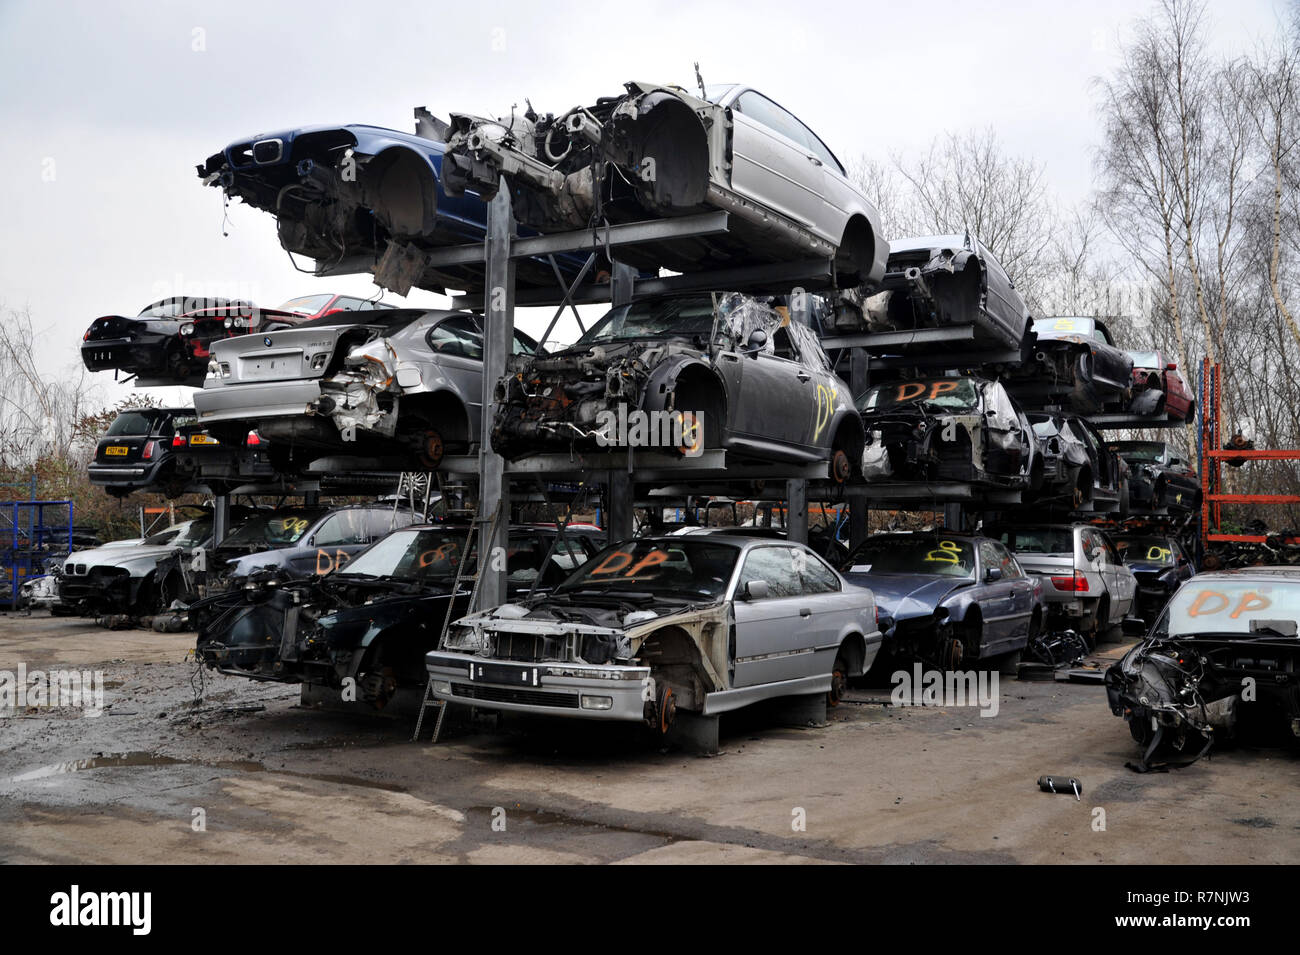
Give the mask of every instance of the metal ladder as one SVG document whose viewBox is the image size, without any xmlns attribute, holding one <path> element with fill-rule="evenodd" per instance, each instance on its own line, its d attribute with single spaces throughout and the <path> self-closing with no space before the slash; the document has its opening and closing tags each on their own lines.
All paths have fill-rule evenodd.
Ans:
<svg viewBox="0 0 1300 955">
<path fill-rule="evenodd" d="M 472 574 L 466 573 L 466 567 L 470 565 L 470 557 L 477 533 L 482 524 L 489 523 L 489 539 L 495 539 L 500 522 L 501 506 L 499 501 L 490 519 L 478 518 L 471 521 L 461 559 L 458 563 L 447 611 L 444 616 L 436 648 L 442 649 L 452 620 L 455 601 L 461 590 L 462 582 L 473 580 L 469 604 L 470 612 L 476 611 L 484 561 L 482 555 L 477 553 L 473 562 L 474 570 Z M 425 716 L 429 707 L 435 707 L 439 710 L 431 741 L 437 744 L 447 709 L 447 702 L 434 697 L 432 691 L 432 676 L 427 679 L 411 742 L 419 741 Z"/>
</svg>

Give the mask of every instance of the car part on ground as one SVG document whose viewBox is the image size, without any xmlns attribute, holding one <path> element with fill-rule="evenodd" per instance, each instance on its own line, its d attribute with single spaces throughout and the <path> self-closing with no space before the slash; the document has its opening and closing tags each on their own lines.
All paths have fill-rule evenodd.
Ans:
<svg viewBox="0 0 1300 955">
<path fill-rule="evenodd" d="M 1027 407 L 1038 408 L 1057 406 L 1085 415 L 1111 410 L 1121 412 L 1128 410 L 1132 386 L 1132 357 L 1116 346 L 1109 330 L 1100 319 L 1089 317 L 1036 318 L 1031 324 L 1036 340 L 1034 358 L 1006 371 L 1007 386 Z"/>
<path fill-rule="evenodd" d="M 856 402 L 867 438 L 861 468 L 867 483 L 953 481 L 988 487 L 1035 491 L 1042 483 L 1043 464 L 1030 422 L 1000 383 L 968 375 L 881 384 L 867 391 Z"/>
<path fill-rule="evenodd" d="M 286 474 L 304 467 L 314 457 L 335 450 L 401 455 L 416 470 L 436 469 L 444 453 L 469 453 L 479 432 L 483 341 L 480 320 L 469 312 L 404 309 L 365 314 L 343 313 L 316 320 L 273 335 L 244 337 L 216 344 L 205 387 L 194 395 L 200 423 L 221 441 L 240 442 L 251 429 L 273 442 L 271 458 L 276 470 Z M 537 344 L 517 331 L 514 344 L 517 351 L 532 351 Z"/>
<path fill-rule="evenodd" d="M 1122 458 L 1129 466 L 1130 511 L 1134 513 L 1179 514 L 1194 512 L 1201 508 L 1202 492 L 1198 477 L 1185 460 L 1173 452 L 1166 443 L 1157 441 L 1123 441 L 1108 443 L 1109 450 Z"/>
<path fill-rule="evenodd" d="M 762 94 L 740 85 L 709 87 L 703 100 L 678 87 L 631 82 L 622 95 L 606 97 L 558 116 L 527 111 L 500 120 L 453 113 L 447 136 L 443 186 L 451 196 L 473 191 L 488 201 L 496 195 L 502 176 L 509 185 L 516 219 L 543 232 L 582 229 L 601 219 L 613 222 L 677 216 L 721 208 L 731 215 L 727 232 L 682 244 L 662 243 L 625 250 L 620 257 L 637 268 L 683 271 L 834 256 L 845 284 L 874 283 L 883 276 L 889 248 L 879 229 L 879 215 L 830 150 L 799 120 Z"/>
<path fill-rule="evenodd" d="M 1130 767 L 1142 772 L 1187 764 L 1206 754 L 1217 739 L 1245 736 L 1296 741 L 1300 736 L 1300 693 L 1296 675 L 1300 670 L 1300 642 L 1297 638 L 1297 621 L 1300 617 L 1300 571 L 1285 567 L 1202 573 L 1181 585 L 1147 637 L 1106 672 L 1107 695 L 1113 713 L 1124 718 L 1141 750 L 1141 759 Z"/>
<path fill-rule="evenodd" d="M 959 669 L 963 662 L 985 660 L 1022 650 L 1043 625 L 1042 584 L 1027 573 L 1001 543 L 988 537 L 940 530 L 926 532 L 878 534 L 866 539 L 839 565 L 846 580 L 870 589 L 876 597 L 884 634 L 884 654 L 920 659 L 946 669 Z"/>
<path fill-rule="evenodd" d="M 195 423 L 195 411 L 187 408 L 139 408 L 119 413 L 97 443 L 93 460 L 88 469 L 90 484 L 105 487 L 109 494 L 120 497 L 145 488 L 160 487 L 171 498 L 184 492 L 185 481 L 178 473 L 174 441 L 179 431 Z"/>
<path fill-rule="evenodd" d="M 1067 667 L 1075 664 L 1087 657 L 1090 651 L 1086 638 L 1074 630 L 1054 630 L 1042 632 L 1029 641 L 1025 649 L 1025 658 L 1053 668 Z"/>
<path fill-rule="evenodd" d="M 497 390 L 498 412 L 492 428 L 492 448 L 510 460 L 540 452 L 646 446 L 685 456 L 723 448 L 729 461 L 828 463 L 828 477 L 841 483 L 855 474 L 862 447 L 861 423 L 849 400 L 849 388 L 834 375 L 813 331 L 790 319 L 786 308 L 734 292 L 646 298 L 611 310 L 570 348 L 547 354 L 515 353 Z"/>
<path fill-rule="evenodd" d="M 440 700 L 489 709 L 644 724 L 664 736 L 680 711 L 706 717 L 778 696 L 836 693 L 846 678 L 866 672 L 881 642 L 872 592 L 850 584 L 805 545 L 713 536 L 641 538 L 604 549 L 545 597 L 513 602 L 455 621 L 442 648 L 426 656 L 432 694 Z"/>
<path fill-rule="evenodd" d="M 1016 350 L 1024 360 L 1032 357 L 1034 337 L 1030 328 L 1031 317 L 1024 300 L 992 253 L 977 239 L 967 234 L 891 239 L 887 270 L 877 291 L 854 289 L 842 294 L 843 307 L 835 309 L 834 331 L 841 334 L 858 331 L 899 332 L 926 329 L 969 329 L 969 335 L 954 335 L 950 343 L 927 337 L 920 344 L 890 346 L 890 353 L 900 355 L 955 350 L 967 356 L 981 352 Z"/>
<path fill-rule="evenodd" d="M 452 593 L 467 538 L 471 548 L 462 581 L 477 572 L 476 543 L 464 525 L 409 526 L 392 532 L 334 573 L 294 580 L 279 567 L 252 572 L 240 587 L 193 605 L 190 618 L 198 630 L 196 653 L 206 665 L 232 675 L 317 686 L 340 693 L 351 684 L 353 700 L 382 710 L 399 690 L 421 691 L 426 681 L 425 654 L 435 649 L 446 614 L 459 617 L 469 609 L 469 590 Z M 507 547 L 507 594 L 512 598 L 549 591 L 598 550 L 599 528 L 569 526 L 560 534 L 552 524 L 511 527 Z"/>
<path fill-rule="evenodd" d="M 483 241 L 486 234 L 487 208 L 477 195 L 450 196 L 442 190 L 443 143 L 424 136 L 364 125 L 305 127 L 235 141 L 197 167 L 201 181 L 276 217 L 279 242 L 287 252 L 313 257 L 321 271 L 358 258 L 374 269 L 376 284 L 405 296 L 413 286 L 440 293 L 449 288 L 472 291 L 484 288 L 484 266 L 429 267 L 426 255 L 445 246 Z M 518 285 L 554 287 L 555 274 L 549 259 L 523 259 L 516 262 Z M 561 273 L 571 280 L 583 265 L 583 258 L 567 254 L 554 257 Z M 416 110 L 419 127 L 429 136 L 440 136 L 441 124 L 421 108 Z"/>
<path fill-rule="evenodd" d="M 1094 646 L 1099 640 L 1120 635 L 1125 618 L 1129 616 L 1135 605 L 1137 586 L 1135 575 L 1121 562 L 1113 544 L 1104 532 L 1088 524 L 1075 523 L 985 527 L 985 533 L 999 540 L 1010 549 L 1027 572 L 1040 577 L 1046 613 L 1045 625 L 1050 629 L 1074 629 L 1086 634 Z"/>
</svg>

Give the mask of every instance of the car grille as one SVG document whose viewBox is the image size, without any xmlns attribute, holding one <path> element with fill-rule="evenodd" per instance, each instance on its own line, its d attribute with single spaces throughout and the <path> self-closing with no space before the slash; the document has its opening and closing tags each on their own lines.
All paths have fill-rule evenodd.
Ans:
<svg viewBox="0 0 1300 955">
<path fill-rule="evenodd" d="M 459 683 L 452 683 L 453 696 L 493 702 L 575 709 L 579 707 L 579 700 L 577 694 L 570 694 Z"/>
</svg>

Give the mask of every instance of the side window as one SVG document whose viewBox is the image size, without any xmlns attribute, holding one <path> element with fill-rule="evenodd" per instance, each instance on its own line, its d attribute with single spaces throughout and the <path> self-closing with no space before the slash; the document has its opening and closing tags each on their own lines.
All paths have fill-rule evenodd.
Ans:
<svg viewBox="0 0 1300 955">
<path fill-rule="evenodd" d="M 814 594 L 836 592 L 840 591 L 840 582 L 835 573 L 817 556 L 810 554 L 805 554 L 807 559 L 801 572 L 802 589 L 804 594 Z"/>
<path fill-rule="evenodd" d="M 536 341 L 516 329 L 514 335 L 512 350 L 514 354 L 536 354 L 538 345 Z"/>
<path fill-rule="evenodd" d="M 783 546 L 767 546 L 752 549 L 746 557 L 739 580 L 742 587 L 749 580 L 761 580 L 767 582 L 769 589 L 769 598 L 795 596 L 801 593 L 801 586 L 795 571 L 795 549 Z"/>
<path fill-rule="evenodd" d="M 364 523 L 368 539 L 372 541 L 377 540 L 385 536 L 392 530 L 404 527 L 414 522 L 414 516 L 411 512 L 399 509 L 395 512 L 388 508 L 365 510 Z"/>
<path fill-rule="evenodd" d="M 481 361 L 483 357 L 483 335 L 477 324 L 469 317 L 452 317 L 434 326 L 426 335 L 426 342 L 432 351 L 441 355 L 453 355 Z"/>
<path fill-rule="evenodd" d="M 340 309 L 349 311 L 362 309 L 363 301 L 359 299 L 351 297 L 344 297 L 340 296 L 331 307 L 335 309 Z"/>
<path fill-rule="evenodd" d="M 773 352 L 776 357 L 792 361 L 798 361 L 799 355 L 792 337 L 787 327 L 783 326 L 776 329 L 773 335 Z"/>
<path fill-rule="evenodd" d="M 338 546 L 363 543 L 367 542 L 367 531 L 363 511 L 356 509 L 337 512 L 326 519 L 314 536 L 316 547 Z"/>
<path fill-rule="evenodd" d="M 803 126 L 800 122 L 772 101 L 753 91 L 747 91 L 738 98 L 735 104 L 739 111 L 768 128 L 784 136 L 801 148 L 809 149 Z"/>
<path fill-rule="evenodd" d="M 990 541 L 992 555 L 996 563 L 992 565 L 1000 567 L 1004 579 L 1017 579 L 1024 576 L 1023 572 L 1012 554 L 1000 544 Z"/>
<path fill-rule="evenodd" d="M 813 154 L 823 161 L 824 165 L 831 170 L 844 174 L 844 170 L 829 149 L 809 128 L 801 123 L 805 140 Z"/>
</svg>

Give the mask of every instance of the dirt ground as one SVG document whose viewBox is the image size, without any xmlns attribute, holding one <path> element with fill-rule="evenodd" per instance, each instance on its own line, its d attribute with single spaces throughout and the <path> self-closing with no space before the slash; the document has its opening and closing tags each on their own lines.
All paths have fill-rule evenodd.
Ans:
<svg viewBox="0 0 1300 955">
<path fill-rule="evenodd" d="M 1138 754 L 1124 723 L 1110 714 L 1101 685 L 1003 680 L 998 714 L 985 718 L 976 709 L 886 706 L 888 687 L 858 690 L 820 728 L 787 728 L 770 712 L 741 712 L 722 723 L 722 753 L 711 757 L 656 750 L 632 729 L 537 721 L 476 722 L 435 744 L 409 742 L 410 723 L 301 707 L 297 688 L 196 671 L 188 657 L 194 635 L 105 630 L 87 622 L 0 614 L 0 672 L 61 666 L 102 671 L 106 686 L 104 715 L 92 718 L 73 708 L 12 710 L 0 720 L 0 862 L 116 863 L 433 862 L 838 862 L 1283 863 L 1300 855 L 1300 756 L 1284 749 L 1223 748 L 1188 769 L 1140 776 L 1123 765 Z M 1034 781 L 1046 773 L 1082 779 L 1084 798 L 1041 793 Z"/>
</svg>

